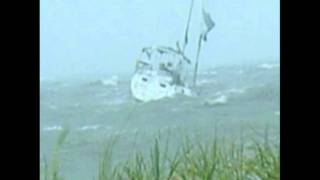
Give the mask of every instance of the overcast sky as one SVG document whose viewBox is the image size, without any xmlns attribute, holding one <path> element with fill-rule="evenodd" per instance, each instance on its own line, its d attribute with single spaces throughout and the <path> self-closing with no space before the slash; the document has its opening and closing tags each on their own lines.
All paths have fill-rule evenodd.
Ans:
<svg viewBox="0 0 320 180">
<path fill-rule="evenodd" d="M 135 60 L 138 56 L 142 47 L 153 45 L 167 45 L 174 46 L 177 40 L 182 41 L 188 12 L 191 0 L 40 0 L 40 73 L 42 77 L 51 77 L 94 74 L 114 74 L 133 71 Z M 200 68 L 228 64 L 238 64 L 244 62 L 256 61 L 279 60 L 280 32 L 279 16 L 280 12 L 279 0 L 208 0 L 206 7 L 217 25 L 210 33 L 201 54 Z M 195 0 L 194 12 L 191 21 L 190 38 L 190 44 L 187 48 L 187 55 L 193 60 L 195 56 L 197 39 L 202 27 L 201 6 L 203 0 Z"/>
</svg>

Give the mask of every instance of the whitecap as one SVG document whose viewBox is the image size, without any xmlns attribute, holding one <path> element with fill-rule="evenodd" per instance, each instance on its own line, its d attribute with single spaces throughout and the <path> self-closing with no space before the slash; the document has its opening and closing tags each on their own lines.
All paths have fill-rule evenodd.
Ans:
<svg viewBox="0 0 320 180">
<path fill-rule="evenodd" d="M 242 94 L 246 92 L 246 88 L 232 88 L 225 90 L 221 91 L 217 91 L 215 94 L 215 96 L 221 96 L 233 94 Z"/>
<path fill-rule="evenodd" d="M 213 76 L 218 74 L 217 71 L 206 71 L 200 74 L 205 75 L 212 75 Z"/>
<path fill-rule="evenodd" d="M 228 97 L 225 95 L 221 95 L 215 98 L 206 100 L 204 103 L 204 105 L 211 106 L 218 105 L 222 105 L 227 103 L 228 101 Z"/>
<path fill-rule="evenodd" d="M 214 102 L 218 104 L 223 104 L 227 103 L 227 98 L 228 100 L 227 96 L 223 95 L 221 96 L 217 97 L 219 98 L 214 99 Z"/>
<path fill-rule="evenodd" d="M 88 126 L 83 126 L 79 129 L 83 131 L 86 130 L 95 130 L 101 127 L 99 126 L 101 125 L 86 125 Z"/>
<path fill-rule="evenodd" d="M 226 93 L 239 94 L 243 94 L 245 91 L 245 89 L 243 88 L 232 88 L 228 90 L 227 89 Z"/>
<path fill-rule="evenodd" d="M 101 81 L 102 85 L 109 86 L 117 86 L 118 84 L 119 79 L 118 76 L 112 76 L 111 78 L 107 79 L 102 79 Z"/>
<path fill-rule="evenodd" d="M 62 130 L 62 127 L 58 125 L 54 126 L 51 126 L 43 128 L 43 131 L 58 131 Z"/>
<path fill-rule="evenodd" d="M 114 86 L 115 88 L 118 84 L 119 79 L 118 76 L 113 76 L 110 78 L 101 79 L 88 83 L 91 85 L 110 86 Z"/>
<path fill-rule="evenodd" d="M 269 64 L 265 63 L 263 64 L 262 64 L 258 67 L 260 68 L 267 69 L 271 69 L 280 67 L 280 64 L 276 63 L 278 64 Z"/>
<path fill-rule="evenodd" d="M 211 82 L 207 79 L 201 79 L 196 83 L 199 85 L 209 84 Z"/>
</svg>

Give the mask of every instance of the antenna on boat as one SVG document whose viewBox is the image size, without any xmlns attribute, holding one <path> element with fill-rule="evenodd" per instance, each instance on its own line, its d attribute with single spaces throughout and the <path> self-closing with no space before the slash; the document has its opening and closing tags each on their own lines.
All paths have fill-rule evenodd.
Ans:
<svg viewBox="0 0 320 180">
<path fill-rule="evenodd" d="M 191 4 L 190 6 L 189 13 L 188 17 L 187 24 L 185 31 L 184 42 L 182 49 L 183 54 L 184 53 L 186 46 L 188 42 L 188 34 L 190 22 L 192 13 L 193 6 L 194 0 L 191 0 Z"/>
<path fill-rule="evenodd" d="M 211 17 L 209 13 L 205 11 L 204 4 L 204 2 L 203 1 L 202 8 L 202 14 L 204 22 L 206 26 L 206 28 L 200 35 L 198 41 L 198 46 L 196 58 L 194 73 L 193 80 L 193 87 L 196 87 L 197 72 L 198 70 L 199 58 L 201 49 L 202 41 L 207 41 L 207 35 L 212 29 L 215 25 L 215 24 Z"/>
</svg>

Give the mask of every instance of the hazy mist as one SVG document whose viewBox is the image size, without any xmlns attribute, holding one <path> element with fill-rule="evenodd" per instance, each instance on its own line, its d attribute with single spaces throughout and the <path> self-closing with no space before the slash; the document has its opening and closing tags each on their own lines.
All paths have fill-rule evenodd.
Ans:
<svg viewBox="0 0 320 180">
<path fill-rule="evenodd" d="M 135 61 L 143 47 L 153 45 L 166 45 L 175 46 L 176 41 L 182 41 L 186 24 L 187 16 L 191 0 L 97 0 L 93 1 L 87 0 L 40 0 L 40 77 L 84 76 L 90 74 L 113 74 L 133 71 Z M 258 61 L 279 60 L 280 30 L 279 18 L 280 10 L 278 0 L 209 0 L 206 7 L 216 24 L 215 28 L 209 33 L 208 40 L 203 46 L 200 62 L 200 68 L 228 64 L 237 64 L 245 62 Z M 194 10 L 191 21 L 191 26 L 187 54 L 192 60 L 195 56 L 197 38 L 202 28 L 201 6 L 203 1 L 195 0 Z"/>
</svg>

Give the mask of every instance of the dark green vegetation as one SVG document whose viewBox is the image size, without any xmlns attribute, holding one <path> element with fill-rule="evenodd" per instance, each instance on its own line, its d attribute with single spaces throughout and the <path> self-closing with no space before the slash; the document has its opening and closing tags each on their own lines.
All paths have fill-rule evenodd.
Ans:
<svg viewBox="0 0 320 180">
<path fill-rule="evenodd" d="M 268 139 L 268 133 L 266 133 L 264 141 L 252 140 L 246 143 L 234 141 L 230 143 L 217 138 L 213 138 L 205 142 L 192 140 L 188 137 L 185 137 L 178 149 L 171 150 L 169 143 L 170 138 L 163 139 L 159 136 L 154 138 L 154 142 L 148 153 L 136 152 L 130 159 L 118 163 L 114 163 L 113 158 L 113 150 L 117 143 L 117 137 L 113 138 L 106 143 L 100 157 L 99 167 L 97 170 L 96 180 L 115 180 L 119 179 L 138 180 L 208 180 L 212 179 L 225 180 L 245 180 L 250 179 L 273 180 L 280 179 L 280 156 L 278 143 L 271 143 Z M 66 179 L 60 173 L 62 163 L 59 157 L 59 153 L 66 138 L 68 131 L 66 130 L 60 134 L 51 162 L 44 162 L 44 167 L 41 168 L 41 180 L 59 180 Z"/>
<path fill-rule="evenodd" d="M 44 157 L 44 167 L 41 169 L 43 169 L 40 173 L 40 179 L 47 180 L 64 180 L 60 173 L 61 164 L 60 159 L 60 152 L 65 141 L 69 132 L 69 129 L 64 129 L 60 134 L 57 141 L 55 148 L 53 152 L 52 159 L 48 163 L 46 157 Z"/>
</svg>

